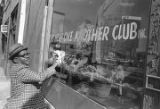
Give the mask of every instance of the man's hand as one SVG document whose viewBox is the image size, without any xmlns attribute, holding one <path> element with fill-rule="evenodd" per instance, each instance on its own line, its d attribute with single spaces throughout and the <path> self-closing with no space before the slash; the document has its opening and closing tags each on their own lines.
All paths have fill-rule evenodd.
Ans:
<svg viewBox="0 0 160 109">
<path fill-rule="evenodd" d="M 52 66 L 56 63 L 57 59 L 53 57 L 50 58 L 45 62 L 47 67 Z"/>
<path fill-rule="evenodd" d="M 47 67 L 47 72 L 52 72 L 54 75 L 56 73 L 56 69 L 55 71 L 56 66 L 58 66 L 57 62 L 56 64 L 55 62 L 53 65 L 48 68 Z"/>
<path fill-rule="evenodd" d="M 45 77 L 46 79 L 55 74 L 56 74 L 56 72 L 55 67 L 59 64 L 55 63 L 54 64 L 45 70 L 45 73 L 44 71 Z"/>
</svg>

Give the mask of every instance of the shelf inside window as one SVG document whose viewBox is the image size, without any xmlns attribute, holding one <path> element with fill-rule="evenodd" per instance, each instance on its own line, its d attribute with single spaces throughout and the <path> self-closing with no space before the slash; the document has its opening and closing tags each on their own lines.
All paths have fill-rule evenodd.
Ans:
<svg viewBox="0 0 160 109">
<path fill-rule="evenodd" d="M 156 82 L 159 81 L 160 79 L 160 77 L 159 76 L 151 75 L 146 75 L 146 89 L 148 89 L 154 91 L 160 92 L 160 88 L 156 86 L 158 85 L 156 84 L 160 84 Z M 152 79 L 152 81 L 149 81 L 149 79 Z M 153 86 L 152 87 L 150 86 L 149 85 L 149 84 Z M 155 82 L 153 82 L 154 80 Z M 156 81 L 156 80 L 157 80 L 158 81 Z"/>
<path fill-rule="evenodd" d="M 158 79 L 160 79 L 160 77 L 159 76 L 151 75 L 147 75 L 147 77 Z"/>
<path fill-rule="evenodd" d="M 160 92 L 160 89 L 158 89 L 146 86 L 148 87 L 145 88 L 151 90 L 155 91 Z"/>
</svg>

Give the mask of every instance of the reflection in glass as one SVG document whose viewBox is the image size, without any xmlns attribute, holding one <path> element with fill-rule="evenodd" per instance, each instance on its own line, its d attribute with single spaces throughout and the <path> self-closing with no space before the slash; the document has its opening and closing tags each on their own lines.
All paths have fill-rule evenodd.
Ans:
<svg viewBox="0 0 160 109">
<path fill-rule="evenodd" d="M 52 47 L 55 51 L 55 46 L 58 42 L 62 51 L 65 51 L 65 56 L 63 64 L 61 66 L 61 70 L 59 74 L 64 76 L 59 76 L 60 80 L 77 91 L 87 96 L 91 99 L 107 107 L 119 109 L 129 109 L 127 108 L 139 109 L 141 108 L 143 91 L 143 86 L 145 67 L 145 62 L 146 56 L 145 54 L 147 38 L 149 6 L 149 0 L 55 0 L 55 12 L 59 12 L 54 14 L 53 19 L 52 35 L 50 47 Z"/>
</svg>

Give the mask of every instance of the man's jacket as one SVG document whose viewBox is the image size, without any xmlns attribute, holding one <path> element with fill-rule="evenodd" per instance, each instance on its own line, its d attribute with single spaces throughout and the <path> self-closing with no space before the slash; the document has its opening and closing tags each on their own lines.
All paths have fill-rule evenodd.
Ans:
<svg viewBox="0 0 160 109">
<path fill-rule="evenodd" d="M 40 86 L 42 86 L 38 83 L 41 82 L 47 78 L 50 72 L 40 73 L 33 72 L 29 67 L 21 64 L 13 64 L 10 70 L 11 86 L 11 96 L 8 100 L 7 104 L 6 105 L 6 109 L 48 109 L 46 103 L 45 105 L 44 98 L 40 90 Z"/>
</svg>

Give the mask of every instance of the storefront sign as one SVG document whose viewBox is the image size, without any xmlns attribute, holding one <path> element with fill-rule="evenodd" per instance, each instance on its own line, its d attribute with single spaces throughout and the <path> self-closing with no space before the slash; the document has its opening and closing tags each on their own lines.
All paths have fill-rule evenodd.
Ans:
<svg viewBox="0 0 160 109">
<path fill-rule="evenodd" d="M 111 36 L 113 40 L 132 40 L 138 38 L 146 38 L 145 35 L 145 29 L 138 29 L 138 25 L 137 22 L 132 21 L 132 22 L 124 24 L 116 25 L 111 28 L 108 26 L 104 26 L 95 28 L 87 29 L 83 29 L 79 31 L 73 31 L 62 33 L 55 34 L 51 36 L 52 40 L 51 38 L 52 41 L 57 40 L 61 42 L 76 41 L 85 41 L 83 42 L 92 41 L 104 41 L 104 40 L 108 41 L 110 36 Z"/>
<path fill-rule="evenodd" d="M 1 32 L 3 33 L 7 33 L 8 31 L 8 25 L 1 25 Z"/>
</svg>

